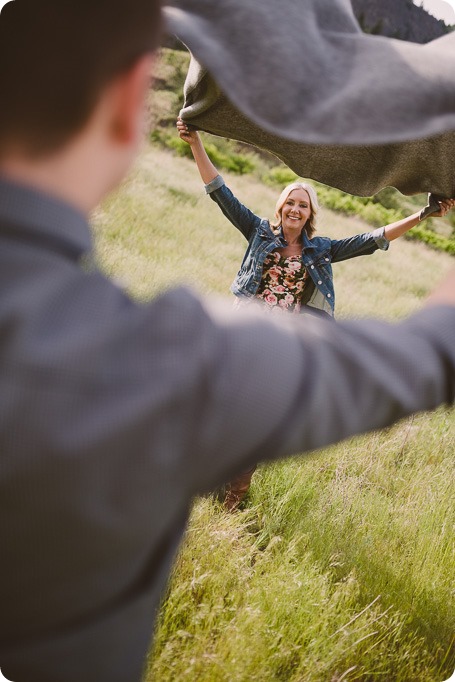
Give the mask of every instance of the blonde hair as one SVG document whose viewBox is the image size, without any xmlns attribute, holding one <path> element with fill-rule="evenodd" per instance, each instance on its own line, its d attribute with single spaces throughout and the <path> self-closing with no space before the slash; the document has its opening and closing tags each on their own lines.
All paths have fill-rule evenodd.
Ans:
<svg viewBox="0 0 455 682">
<path fill-rule="evenodd" d="M 303 189 L 308 193 L 310 201 L 311 214 L 303 229 L 305 230 L 310 239 L 316 231 L 316 227 L 317 213 L 319 209 L 318 199 L 315 189 L 307 183 L 301 182 L 295 182 L 286 186 L 281 193 L 277 201 L 275 209 L 275 214 L 276 222 L 271 222 L 271 226 L 278 229 L 281 225 L 282 217 L 282 209 L 290 193 L 296 189 Z"/>
</svg>

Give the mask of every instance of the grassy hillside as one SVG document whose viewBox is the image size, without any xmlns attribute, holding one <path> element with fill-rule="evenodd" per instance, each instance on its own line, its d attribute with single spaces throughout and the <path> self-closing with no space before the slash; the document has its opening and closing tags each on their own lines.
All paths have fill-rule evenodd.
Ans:
<svg viewBox="0 0 455 682">
<path fill-rule="evenodd" d="M 155 643 L 150 655 L 143 682 L 271 682 L 335 682 L 359 680 L 366 682 L 442 682 L 455 670 L 454 632 L 454 491 L 455 412 L 442 409 L 430 415 L 418 415 L 382 432 L 344 442 L 313 457 L 297 458 L 259 468 L 245 510 L 227 515 L 212 498 L 195 500 L 191 521 L 160 614 Z M 202 292 L 227 294 L 246 244 L 204 193 L 193 163 L 149 144 L 126 182 L 93 218 L 101 267 L 142 301 L 174 283 L 186 282 Z M 387 252 L 334 265 L 338 317 L 376 315 L 392 320 L 417 308 L 426 295 L 453 263 L 452 257 L 431 250 L 419 243 L 397 240 Z M 278 192 L 253 178 L 224 172 L 228 184 L 249 207 L 261 215 L 271 215 Z M 324 209 L 319 233 L 338 238 L 371 228 L 367 223 Z"/>
</svg>

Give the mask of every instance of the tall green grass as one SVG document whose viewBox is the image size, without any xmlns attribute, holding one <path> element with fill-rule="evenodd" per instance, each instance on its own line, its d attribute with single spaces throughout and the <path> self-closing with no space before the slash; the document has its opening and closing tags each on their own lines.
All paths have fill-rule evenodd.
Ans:
<svg viewBox="0 0 455 682">
<path fill-rule="evenodd" d="M 195 500 L 190 523 L 162 607 L 143 682 L 242 682 L 246 681 L 333 682 L 360 680 L 364 682 L 443 682 L 455 670 L 454 627 L 454 482 L 455 422 L 453 410 L 442 408 L 434 413 L 410 418 L 389 429 L 341 443 L 315 455 L 259 466 L 244 510 L 228 515 L 212 497 Z M 193 162 L 149 145 L 126 182 L 94 216 L 97 249 L 101 267 L 137 298 L 144 301 L 170 285 L 185 282 L 203 293 L 227 294 L 247 244 L 204 193 Z M 419 307 L 424 297 L 453 264 L 453 257 L 430 250 L 421 243 L 397 240 L 388 251 L 334 265 L 338 317 L 375 315 L 388 319 L 398 319 Z M 252 178 L 224 173 L 227 181 L 239 198 L 260 215 L 272 216 L 278 190 Z M 371 229 L 366 222 L 322 208 L 318 232 L 336 238 Z"/>
</svg>

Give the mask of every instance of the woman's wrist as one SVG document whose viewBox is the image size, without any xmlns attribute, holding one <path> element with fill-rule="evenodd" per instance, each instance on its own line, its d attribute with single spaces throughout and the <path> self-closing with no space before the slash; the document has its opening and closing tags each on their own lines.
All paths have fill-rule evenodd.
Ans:
<svg viewBox="0 0 455 682">
<path fill-rule="evenodd" d="M 193 136 L 194 134 L 194 137 L 190 144 L 192 148 L 195 147 L 201 147 L 203 146 L 201 137 L 197 131 L 194 131 Z"/>
</svg>

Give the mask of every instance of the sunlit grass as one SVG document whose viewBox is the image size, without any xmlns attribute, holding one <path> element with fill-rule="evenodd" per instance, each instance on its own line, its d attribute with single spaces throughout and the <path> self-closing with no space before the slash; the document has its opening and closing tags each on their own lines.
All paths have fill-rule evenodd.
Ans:
<svg viewBox="0 0 455 682">
<path fill-rule="evenodd" d="M 454 484 L 455 421 L 453 411 L 442 408 L 431 415 L 417 415 L 387 430 L 350 440 L 311 456 L 261 466 L 255 475 L 246 510 L 227 515 L 212 498 L 197 500 L 161 613 L 146 672 L 145 681 L 231 682 L 280 680 L 292 682 L 340 682 L 344 680 L 399 682 L 443 682 L 454 670 Z M 140 300 L 146 300 L 167 286 L 184 282 L 205 293 L 227 294 L 245 250 L 245 240 L 226 220 L 204 192 L 193 163 L 149 146 L 124 184 L 93 217 L 100 265 Z M 334 265 L 338 317 L 373 315 L 395 320 L 418 308 L 426 295 L 453 263 L 453 258 L 413 242 L 398 239 L 388 251 Z M 224 175 L 238 197 L 261 216 L 272 216 L 277 192 L 250 178 Z M 370 229 L 365 223 L 322 209 L 318 232 L 337 239 Z"/>
</svg>

